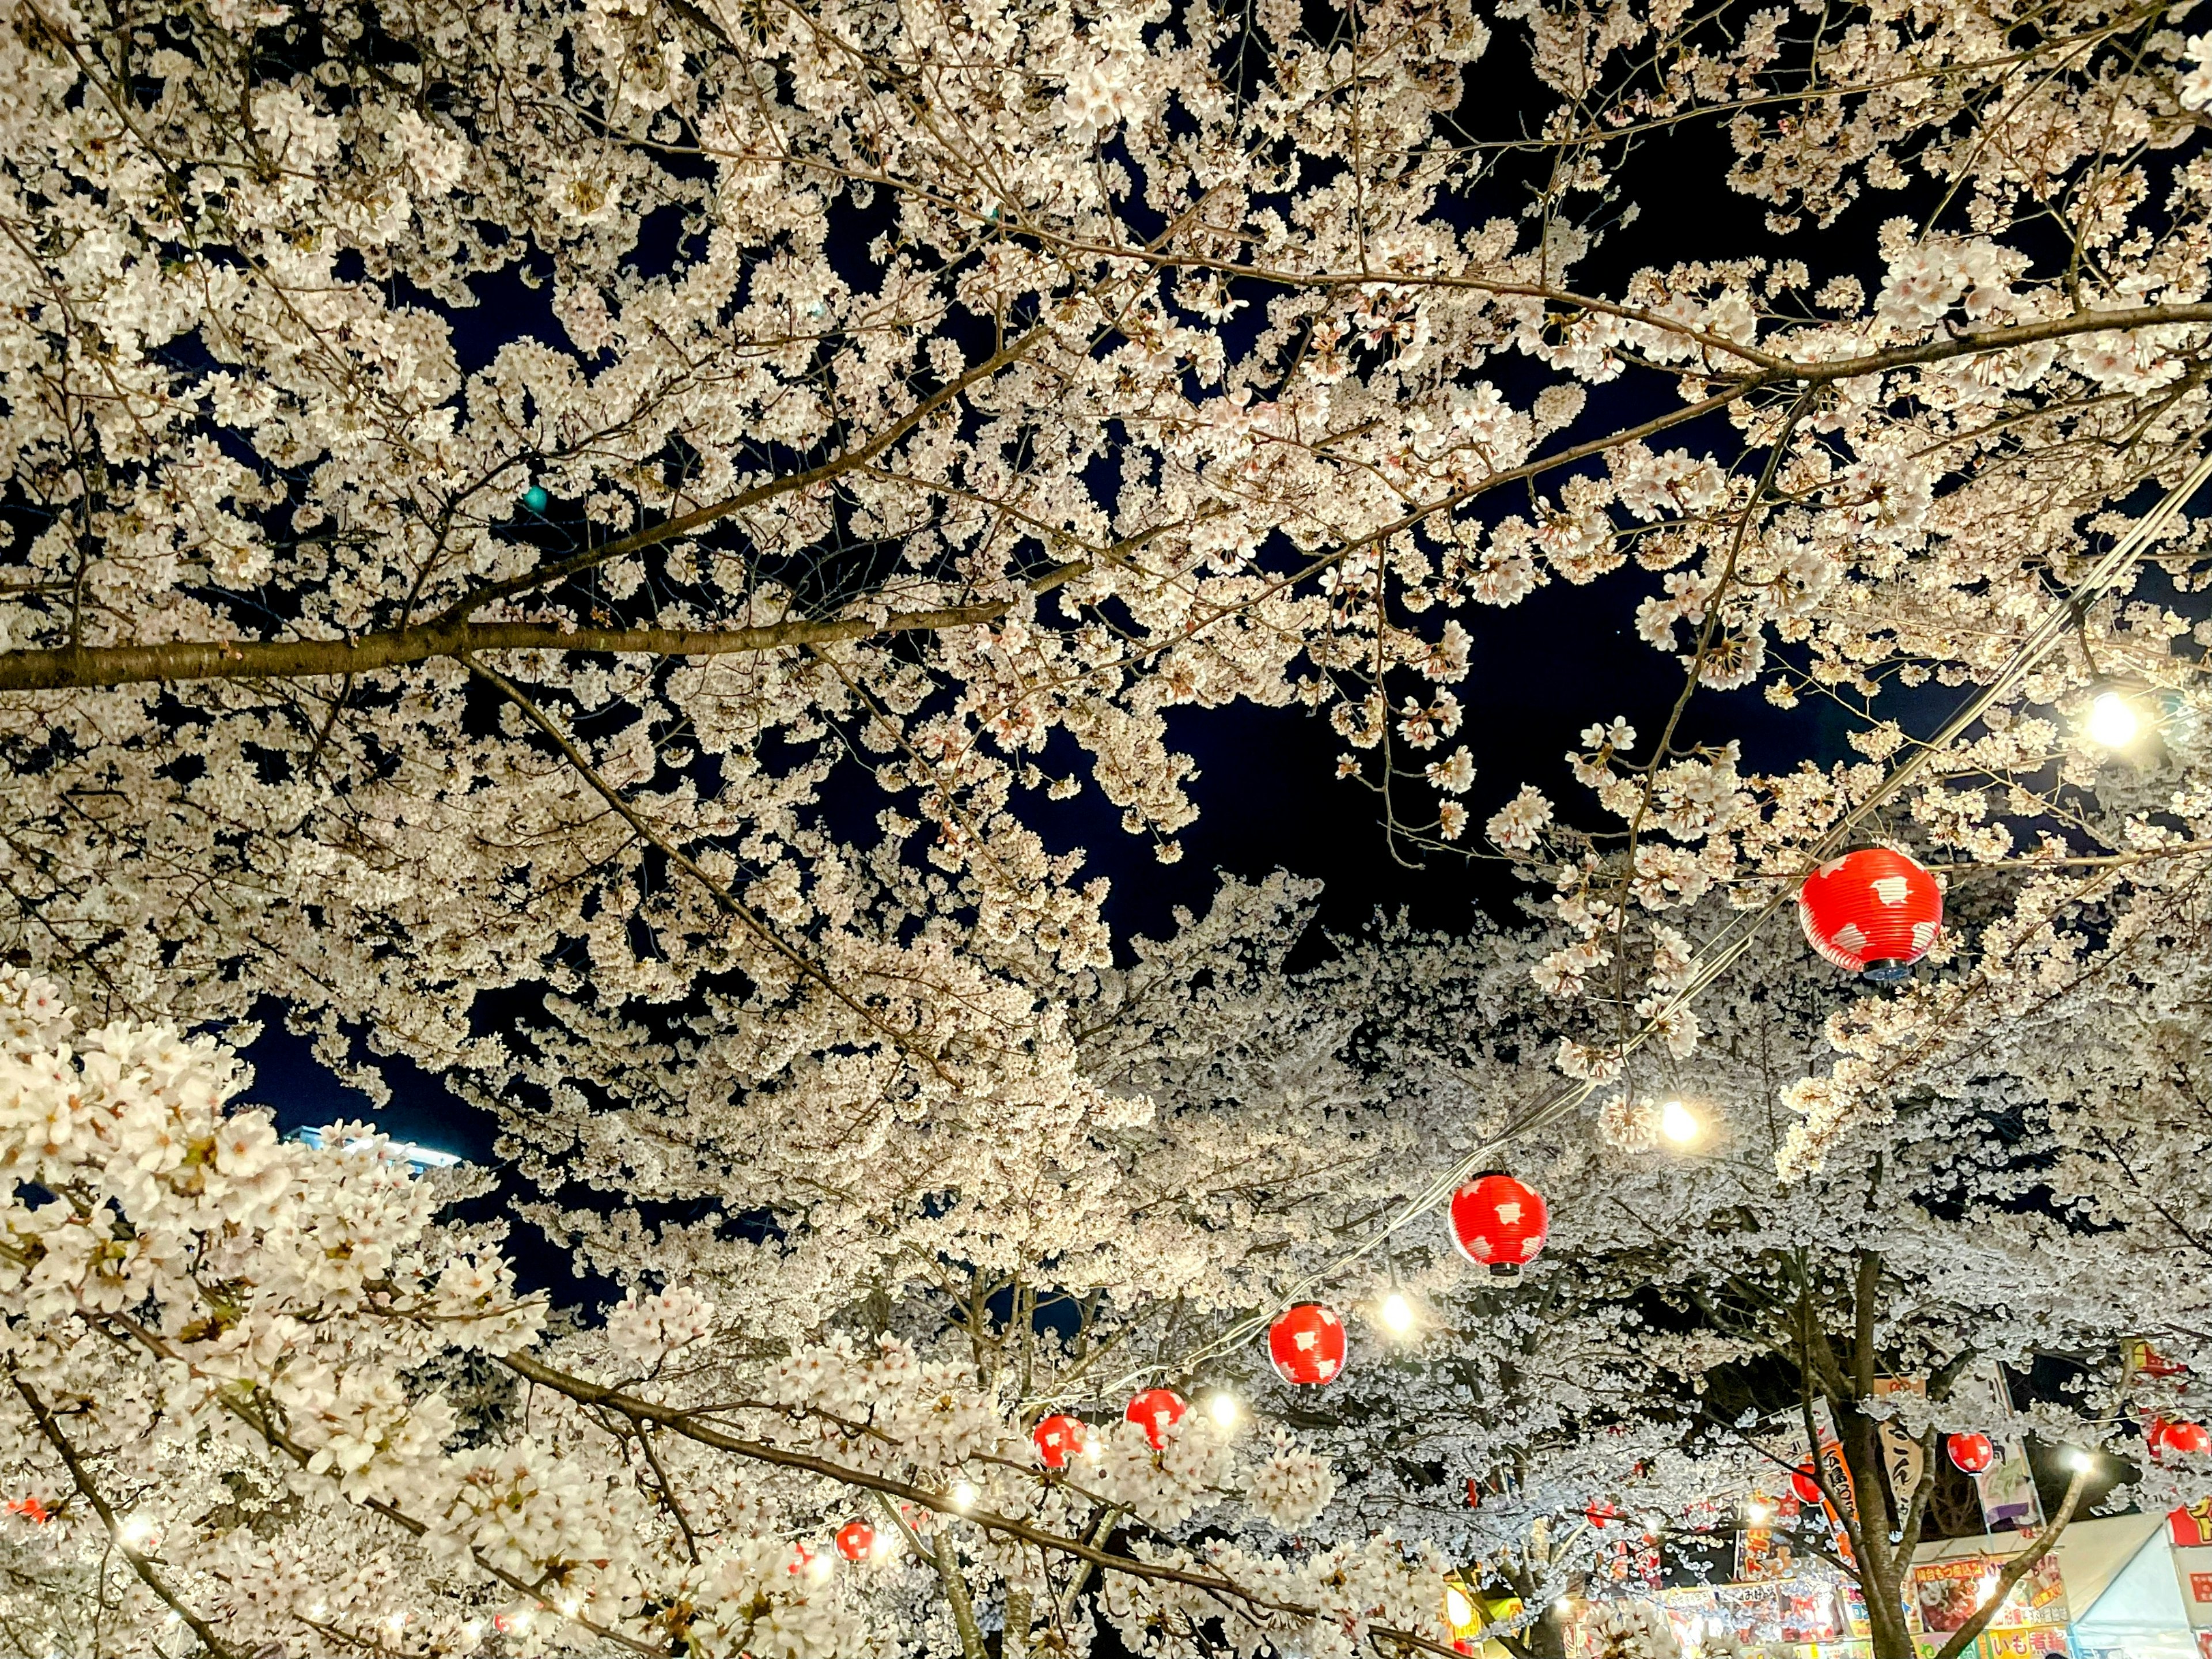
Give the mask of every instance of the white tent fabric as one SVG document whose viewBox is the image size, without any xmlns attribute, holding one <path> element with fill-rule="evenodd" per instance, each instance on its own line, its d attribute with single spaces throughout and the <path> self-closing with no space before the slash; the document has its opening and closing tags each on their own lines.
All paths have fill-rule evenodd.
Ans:
<svg viewBox="0 0 2212 1659">
<path fill-rule="evenodd" d="M 2196 1659 L 2197 1650 L 2167 1543 L 2163 1516 L 2124 1516 L 2076 1522 L 2062 1536 L 2057 1547 L 2074 1618 L 2074 1646 L 2085 1659 L 2107 1655 L 2130 1659 Z"/>
</svg>

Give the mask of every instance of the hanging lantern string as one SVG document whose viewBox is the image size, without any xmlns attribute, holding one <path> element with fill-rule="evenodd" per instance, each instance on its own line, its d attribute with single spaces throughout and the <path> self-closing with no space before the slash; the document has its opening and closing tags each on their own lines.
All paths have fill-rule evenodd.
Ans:
<svg viewBox="0 0 2212 1659">
<path fill-rule="evenodd" d="M 2208 451 L 2186 476 L 2101 556 L 2071 592 L 2049 607 L 1997 673 L 1936 732 L 1899 763 L 1867 796 L 1815 842 L 1792 878 L 1781 882 L 1766 902 L 1730 923 L 1699 946 L 1692 959 L 1696 969 L 1676 992 L 1614 1051 L 1621 1061 L 1662 1029 L 1742 957 L 1765 923 L 1793 897 L 1802 881 L 1839 851 L 1879 806 L 1902 789 L 2019 683 L 2153 541 L 2161 536 L 2212 474 L 2212 451 Z M 1511 1118 L 1497 1134 L 1483 1141 L 1445 1169 L 1364 1237 L 1279 1292 L 1268 1305 L 1186 1355 L 1176 1368 L 1158 1360 L 1101 1388 L 1109 1397 L 1161 1374 L 1187 1378 L 1205 1364 L 1236 1350 L 1268 1328 L 1274 1317 L 1386 1243 L 1397 1231 L 1424 1216 L 1512 1143 L 1557 1122 L 1580 1107 L 1601 1084 L 1591 1079 L 1565 1081 Z"/>
</svg>

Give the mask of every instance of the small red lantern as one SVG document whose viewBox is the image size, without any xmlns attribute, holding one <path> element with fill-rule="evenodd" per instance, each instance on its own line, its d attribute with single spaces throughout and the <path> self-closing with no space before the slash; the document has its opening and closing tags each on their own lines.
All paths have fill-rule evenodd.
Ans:
<svg viewBox="0 0 2212 1659">
<path fill-rule="evenodd" d="M 794 1576 L 805 1571 L 814 1560 L 814 1552 L 805 1542 L 796 1542 L 793 1545 L 791 1556 L 787 1565 L 787 1571 Z"/>
<path fill-rule="evenodd" d="M 1070 1459 L 1084 1449 L 1086 1426 L 1079 1419 L 1065 1414 L 1052 1414 L 1040 1420 L 1032 1431 L 1032 1438 L 1045 1468 L 1056 1470 L 1066 1468 Z"/>
<path fill-rule="evenodd" d="M 8 1512 L 18 1515 L 34 1524 L 45 1525 L 51 1518 L 51 1513 L 39 1498 L 33 1496 L 9 1500 L 5 1506 Z"/>
<path fill-rule="evenodd" d="M 1942 894 L 1933 875 L 1916 860 L 1893 849 L 1876 847 L 1857 849 L 1825 865 L 1807 878 L 1799 893 L 1799 915 L 1805 936 L 1819 953 L 1837 967 L 1882 983 L 1901 980 L 1936 941 L 1942 921 Z"/>
<path fill-rule="evenodd" d="M 1470 1477 L 1466 1482 L 1467 1505 L 1470 1510 L 1478 1509 L 1480 1504 L 1481 1490 L 1479 1480 Z"/>
<path fill-rule="evenodd" d="M 1332 1381 L 1341 1370 L 1347 1349 L 1345 1328 L 1333 1311 L 1320 1304 L 1299 1304 L 1280 1314 L 1270 1326 L 1268 1342 L 1271 1361 L 1284 1381 L 1298 1385 L 1321 1385 Z"/>
<path fill-rule="evenodd" d="M 1157 1450 L 1164 1445 L 1168 1429 L 1176 1423 L 1188 1409 L 1187 1402 L 1171 1389 L 1159 1388 L 1142 1391 L 1130 1401 L 1125 1413 L 1127 1420 L 1139 1425 L 1149 1443 Z"/>
<path fill-rule="evenodd" d="M 2212 1452 L 2212 1431 L 2201 1424 L 2176 1422 L 2156 1419 L 2146 1437 L 2154 1454 L 2203 1455 Z"/>
<path fill-rule="evenodd" d="M 1816 1466 L 1809 1462 L 1798 1467 L 1791 1474 L 1791 1488 L 1799 1501 L 1804 1504 L 1814 1505 L 1820 1504 L 1822 1497 Z"/>
<path fill-rule="evenodd" d="M 856 1520 L 848 1523 L 836 1533 L 835 1540 L 837 1552 L 848 1560 L 857 1562 L 866 1558 L 872 1551 L 874 1534 L 872 1528 L 863 1522 Z"/>
<path fill-rule="evenodd" d="M 1455 1247 L 1468 1259 L 1500 1276 L 1511 1275 L 1541 1252 L 1547 1231 L 1547 1211 L 1543 1197 L 1521 1182 L 1501 1173 L 1488 1173 L 1455 1194 L 1450 1206 L 1451 1232 Z"/>
<path fill-rule="evenodd" d="M 1966 1474 L 1978 1475 L 1989 1470 L 1996 1460 L 1995 1448 L 1989 1436 L 1978 1432 L 1950 1434 L 1946 1443 L 1948 1455 L 1955 1467 Z"/>
</svg>

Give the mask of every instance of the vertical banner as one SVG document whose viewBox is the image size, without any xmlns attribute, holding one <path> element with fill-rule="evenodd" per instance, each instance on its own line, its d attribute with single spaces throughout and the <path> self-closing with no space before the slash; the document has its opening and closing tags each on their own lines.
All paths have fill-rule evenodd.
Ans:
<svg viewBox="0 0 2212 1659">
<path fill-rule="evenodd" d="M 2010 1392 L 1999 1366 L 1994 1362 L 1961 1378 L 1953 1396 L 1962 1405 L 1972 1405 L 2000 1452 L 1999 1461 L 1987 1472 L 1974 1478 L 1987 1532 L 2039 1529 L 2045 1520 L 2023 1438 L 2014 1430 Z"/>
<path fill-rule="evenodd" d="M 1907 1506 L 1924 1473 L 1925 1460 L 1919 1439 L 1905 1425 L 1892 1419 L 1880 1424 L 1880 1439 L 1887 1474 L 1901 1512 Z M 1874 1384 L 1877 1398 L 1898 1393 L 1925 1397 L 1926 1381 L 1919 1378 L 1877 1377 Z"/>
<path fill-rule="evenodd" d="M 2004 1442 L 2003 1460 L 1986 1474 L 1975 1477 L 1987 1530 L 1993 1532 L 2008 1529 L 2032 1532 L 2040 1528 L 2044 1520 L 2040 1502 L 2023 1441 L 2018 1436 L 2008 1436 Z"/>
<path fill-rule="evenodd" d="M 1848 1507 L 1854 1520 L 1861 1515 L 1854 1486 L 1826 1400 L 1814 1401 L 1813 1417 L 1819 1441 L 1816 1454 L 1825 1484 L 1822 1504 L 1829 1526 L 1833 1549 L 1838 1559 L 1848 1567 L 1856 1565 L 1848 1531 L 1838 1510 L 1837 1498 Z"/>
</svg>

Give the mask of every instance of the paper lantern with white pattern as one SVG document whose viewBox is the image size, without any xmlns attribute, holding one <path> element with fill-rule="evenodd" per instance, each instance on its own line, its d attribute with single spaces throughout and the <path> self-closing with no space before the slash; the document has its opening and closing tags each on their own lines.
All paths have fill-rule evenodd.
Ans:
<svg viewBox="0 0 2212 1659">
<path fill-rule="evenodd" d="M 1346 1352 L 1346 1328 L 1331 1310 L 1319 1304 L 1300 1304 L 1284 1311 L 1271 1324 L 1268 1339 L 1270 1358 L 1278 1373 L 1289 1383 L 1309 1386 L 1327 1384 L 1341 1372 Z"/>
<path fill-rule="evenodd" d="M 1083 1450 L 1086 1426 L 1079 1419 L 1056 1413 L 1039 1420 L 1032 1432 L 1032 1439 L 1046 1468 L 1052 1469 L 1065 1468 L 1072 1456 Z"/>
<path fill-rule="evenodd" d="M 1843 969 L 1882 983 L 1902 980 L 1940 936 L 1943 908 L 1942 891 L 1931 872 L 1907 855 L 1884 847 L 1860 848 L 1824 865 L 1806 879 L 1799 893 L 1799 916 L 1806 938 L 1826 960 Z"/>
<path fill-rule="evenodd" d="M 1469 1260 L 1500 1276 L 1514 1274 L 1541 1251 L 1547 1231 L 1548 1216 L 1544 1199 L 1532 1188 L 1509 1176 L 1490 1172 L 1455 1194 L 1449 1211 L 1454 1246 Z"/>
<path fill-rule="evenodd" d="M 841 1528 L 836 1535 L 836 1548 L 847 1559 L 857 1562 L 867 1557 L 872 1552 L 874 1541 L 873 1529 L 865 1522 L 855 1520 Z"/>
<path fill-rule="evenodd" d="M 1140 1426 L 1149 1443 L 1157 1450 L 1164 1444 L 1167 1431 L 1188 1410 L 1187 1402 L 1171 1389 L 1158 1388 L 1140 1392 L 1129 1401 L 1125 1413 L 1127 1419 Z"/>
<path fill-rule="evenodd" d="M 2212 1431 L 2201 1424 L 2156 1419 L 2146 1438 L 2154 1455 L 2203 1455 L 2212 1451 Z"/>
<path fill-rule="evenodd" d="M 1996 1461 L 1994 1444 L 1987 1435 L 1975 1431 L 1948 1435 L 1946 1443 L 1947 1452 L 1954 1465 L 1962 1472 L 1971 1475 L 1978 1475 L 1989 1470 Z"/>
</svg>

